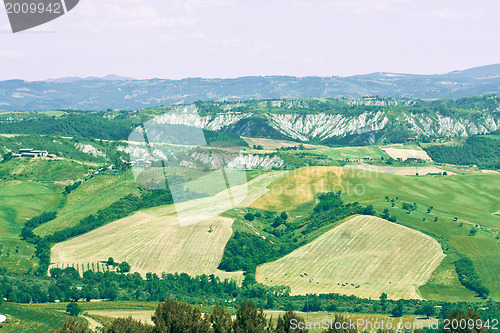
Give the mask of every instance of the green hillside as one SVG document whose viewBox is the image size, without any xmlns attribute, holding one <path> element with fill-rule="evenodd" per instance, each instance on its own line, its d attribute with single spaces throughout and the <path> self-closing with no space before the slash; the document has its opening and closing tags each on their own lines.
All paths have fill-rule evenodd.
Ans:
<svg viewBox="0 0 500 333">
<path fill-rule="evenodd" d="M 452 263 L 464 255 L 471 259 L 484 285 L 489 288 L 491 297 L 498 300 L 500 296 L 500 259 L 498 255 L 500 251 L 500 216 L 492 214 L 500 209 L 500 174 L 476 175 L 409 177 L 359 171 L 351 171 L 344 176 L 344 195 L 363 204 L 372 204 L 380 214 L 384 209 L 389 209 L 389 215 L 396 217 L 398 223 L 421 231 L 437 239 L 441 244 L 447 256 L 427 285 L 421 288 L 422 296 L 432 298 L 470 299 L 471 293 L 459 284 Z M 418 208 L 410 213 L 402 208 L 404 202 L 412 204 L 416 203 Z M 470 235 L 476 224 L 478 232 L 474 236 Z M 426 211 L 433 206 L 430 214 Z M 394 199 L 395 206 L 390 202 Z M 390 200 L 386 200 L 387 195 Z"/>
<path fill-rule="evenodd" d="M 39 215 L 44 211 L 53 210 L 59 205 L 62 196 L 59 194 L 60 186 L 49 184 L 44 184 L 26 181 L 10 181 L 8 182 L 0 182 L 0 246 L 1 250 L 0 259 L 0 267 L 5 267 L 9 270 L 15 272 L 24 273 L 33 267 L 33 263 L 36 263 L 36 258 L 33 260 L 35 248 L 32 244 L 22 241 L 19 236 L 25 222 L 29 219 Z"/>
<path fill-rule="evenodd" d="M 113 203 L 137 190 L 137 186 L 131 172 L 127 171 L 122 173 L 106 174 L 96 176 L 82 183 L 78 188 L 74 190 L 68 195 L 64 206 L 58 212 L 57 218 L 49 222 L 42 225 L 34 230 L 35 234 L 42 236 L 49 235 L 68 227 L 73 227 L 82 219 L 96 212 L 109 206 Z"/>
<path fill-rule="evenodd" d="M 48 309 L 41 307 L 36 307 L 25 305 L 4 302 L 0 307 L 0 313 L 12 319 L 12 323 L 8 323 L 2 328 L 0 328 L 0 332 L 5 333 L 36 333 L 49 332 L 53 330 L 58 329 L 63 326 L 64 322 L 71 317 L 63 312 L 55 310 Z M 77 318 L 78 322 L 85 323 L 87 322 L 82 318 Z"/>
</svg>

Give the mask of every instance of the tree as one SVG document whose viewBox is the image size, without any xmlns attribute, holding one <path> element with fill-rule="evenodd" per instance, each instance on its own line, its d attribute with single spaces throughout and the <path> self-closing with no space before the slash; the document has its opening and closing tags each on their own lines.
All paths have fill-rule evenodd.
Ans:
<svg viewBox="0 0 500 333">
<path fill-rule="evenodd" d="M 103 332 L 106 333 L 154 333 L 154 327 L 150 325 L 144 324 L 141 321 L 135 320 L 131 317 L 126 318 L 119 318 L 115 319 L 109 327 L 105 327 Z"/>
<path fill-rule="evenodd" d="M 86 333 L 87 331 L 87 326 L 83 324 L 78 324 L 75 318 L 69 318 L 64 322 L 63 327 L 54 331 L 51 332 L 54 333 Z"/>
<path fill-rule="evenodd" d="M 124 262 L 121 262 L 118 266 L 120 272 L 122 273 L 126 273 L 130 272 L 131 266 L 127 262 L 123 261 Z"/>
<path fill-rule="evenodd" d="M 383 313 L 384 312 L 386 311 L 387 299 L 387 294 L 383 292 L 380 296 L 379 298 L 380 300 L 380 305 Z"/>
<path fill-rule="evenodd" d="M 286 212 L 282 212 L 280 216 L 284 221 L 286 221 L 288 217 L 288 214 Z"/>
<path fill-rule="evenodd" d="M 115 262 L 113 258 L 111 257 L 109 257 L 106 264 L 109 266 L 114 266 L 115 264 Z"/>
<path fill-rule="evenodd" d="M 422 312 L 422 314 L 426 315 L 427 319 L 428 319 L 435 314 L 435 307 L 431 304 L 427 304 L 423 306 L 421 310 Z"/>
<path fill-rule="evenodd" d="M 210 317 L 210 319 L 214 333 L 231 333 L 232 329 L 232 319 L 230 314 L 225 308 L 220 305 L 216 305 L 212 310 Z"/>
<path fill-rule="evenodd" d="M 293 328 L 293 324 L 304 323 L 305 321 L 304 317 L 300 316 L 293 311 L 289 310 L 282 316 L 278 316 L 277 323 L 274 332 L 279 333 L 301 332 L 302 333 L 308 332 L 308 329 Z"/>
<path fill-rule="evenodd" d="M 462 329 L 460 324 L 456 329 L 452 327 L 443 330 L 443 332 L 448 333 L 486 333 L 489 331 L 488 328 L 484 327 L 484 323 L 478 324 L 481 318 L 477 311 L 469 308 L 467 312 L 463 312 L 458 309 L 453 310 L 446 318 L 451 322 L 455 321 L 459 323 L 462 322 L 467 322 L 465 323 L 473 322 L 475 325 L 467 325 Z"/>
<path fill-rule="evenodd" d="M 392 316 L 395 317 L 402 317 L 404 314 L 404 306 L 403 304 L 404 300 L 399 300 L 396 305 L 393 309 L 391 313 Z"/>
<path fill-rule="evenodd" d="M 277 228 L 278 227 L 284 223 L 284 220 L 279 216 L 277 216 L 274 220 L 273 224 L 272 225 L 273 228 Z"/>
<path fill-rule="evenodd" d="M 203 333 L 207 333 L 211 331 L 211 325 L 208 316 L 203 317 L 201 311 L 197 308 L 185 303 L 183 303 L 173 300 L 165 300 L 163 303 L 159 304 L 152 317 L 152 320 L 156 327 L 155 331 L 162 332 L 190 333 L 192 332 Z"/>
<path fill-rule="evenodd" d="M 79 306 L 76 302 L 69 302 L 66 308 L 66 313 L 67 313 L 72 316 L 78 316 L 78 315 L 81 311 L 80 307 Z"/>
<path fill-rule="evenodd" d="M 344 323 L 349 323 L 349 321 L 347 317 L 343 315 L 339 314 L 335 314 L 334 322 L 330 325 L 329 329 L 325 330 L 324 333 L 357 333 L 357 329 L 355 328 L 350 328 L 350 325 L 347 325 L 347 329 Z"/>
<path fill-rule="evenodd" d="M 473 227 L 470 229 L 469 236 L 475 236 L 477 234 L 478 230 L 476 227 Z"/>
<path fill-rule="evenodd" d="M 390 215 L 389 213 L 389 209 L 387 208 L 386 207 L 383 211 L 383 212 L 381 216 L 384 219 L 388 219 Z"/>
<path fill-rule="evenodd" d="M 252 213 L 248 212 L 248 213 L 244 215 L 244 218 L 249 221 L 253 221 L 255 217 L 254 216 Z"/>
<path fill-rule="evenodd" d="M 246 300 L 243 305 L 239 306 L 237 312 L 236 317 L 233 324 L 234 333 L 263 333 L 267 332 L 268 323 L 262 309 L 259 310 L 255 305 L 248 300 Z"/>
<path fill-rule="evenodd" d="M 3 156 L 3 161 L 1 162 L 5 163 L 11 160 L 12 158 L 12 154 L 13 156 L 12 152 L 9 152 Z"/>
</svg>

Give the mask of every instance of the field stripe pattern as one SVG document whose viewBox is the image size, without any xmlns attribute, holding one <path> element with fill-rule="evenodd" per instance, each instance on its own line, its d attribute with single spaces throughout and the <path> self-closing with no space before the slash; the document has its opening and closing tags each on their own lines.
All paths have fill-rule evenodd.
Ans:
<svg viewBox="0 0 500 333">
<path fill-rule="evenodd" d="M 426 282 L 445 256 L 438 242 L 423 233 L 371 216 L 358 216 L 348 220 L 342 224 L 319 237 L 314 241 L 300 248 L 288 255 L 274 262 L 265 264 L 257 268 L 256 281 L 270 285 L 289 285 L 293 294 L 320 293 L 337 293 L 369 298 L 378 298 L 382 292 L 386 292 L 391 299 L 408 298 L 421 298 L 416 289 Z"/>
</svg>

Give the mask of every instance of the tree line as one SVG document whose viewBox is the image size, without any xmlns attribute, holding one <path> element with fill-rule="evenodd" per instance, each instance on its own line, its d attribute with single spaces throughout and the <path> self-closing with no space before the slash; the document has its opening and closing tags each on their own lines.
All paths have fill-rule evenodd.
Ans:
<svg viewBox="0 0 500 333">
<path fill-rule="evenodd" d="M 253 233 L 235 231 L 225 247 L 222 260 L 218 268 L 222 270 L 231 271 L 243 270 L 249 274 L 254 274 L 258 265 L 278 259 L 288 254 L 312 240 L 304 237 L 318 229 L 328 225 L 332 225 L 346 217 L 357 214 L 372 215 L 377 214 L 371 204 L 365 207 L 356 202 L 344 204 L 340 192 L 335 193 L 331 192 L 317 195 L 318 202 L 309 216 L 303 222 L 291 223 L 287 220 L 288 215 L 284 212 L 280 213 L 267 212 L 254 214 L 250 213 L 245 214 L 244 219 L 251 220 L 257 218 L 269 225 L 263 229 L 277 238 L 272 240 Z M 303 236 L 300 240 L 294 235 L 298 229 Z M 246 276 L 251 279 L 251 275 Z"/>
</svg>

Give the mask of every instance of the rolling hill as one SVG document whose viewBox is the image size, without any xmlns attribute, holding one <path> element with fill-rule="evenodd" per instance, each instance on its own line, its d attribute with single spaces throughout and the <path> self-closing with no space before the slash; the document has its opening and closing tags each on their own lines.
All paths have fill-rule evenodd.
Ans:
<svg viewBox="0 0 500 333">
<path fill-rule="evenodd" d="M 180 80 L 153 79 L 149 80 L 132 80 L 115 76 L 100 78 L 67 78 L 33 82 L 28 82 L 21 80 L 0 81 L 0 111 L 45 110 L 60 109 L 105 110 L 109 107 L 128 110 L 161 105 L 171 105 L 192 103 L 196 101 L 217 100 L 280 99 L 347 97 L 356 98 L 367 96 L 374 96 L 415 99 L 452 98 L 490 94 L 498 94 L 500 90 L 500 65 L 496 64 L 443 74 L 431 75 L 419 75 L 387 73 L 376 73 L 346 77 L 295 77 L 283 76 L 245 77 L 230 79 L 189 78 Z"/>
<path fill-rule="evenodd" d="M 265 264 L 257 269 L 256 280 L 265 284 L 290 286 L 293 294 L 303 294 L 312 293 L 323 294 L 330 293 L 351 294 L 359 297 L 377 299 L 383 291 L 392 299 L 408 298 L 421 298 L 417 291 L 420 286 L 425 284 L 444 257 L 439 243 L 432 238 L 417 231 L 375 217 L 359 216 L 350 219 L 322 235 L 312 242 L 298 249 L 277 261 Z"/>
</svg>

